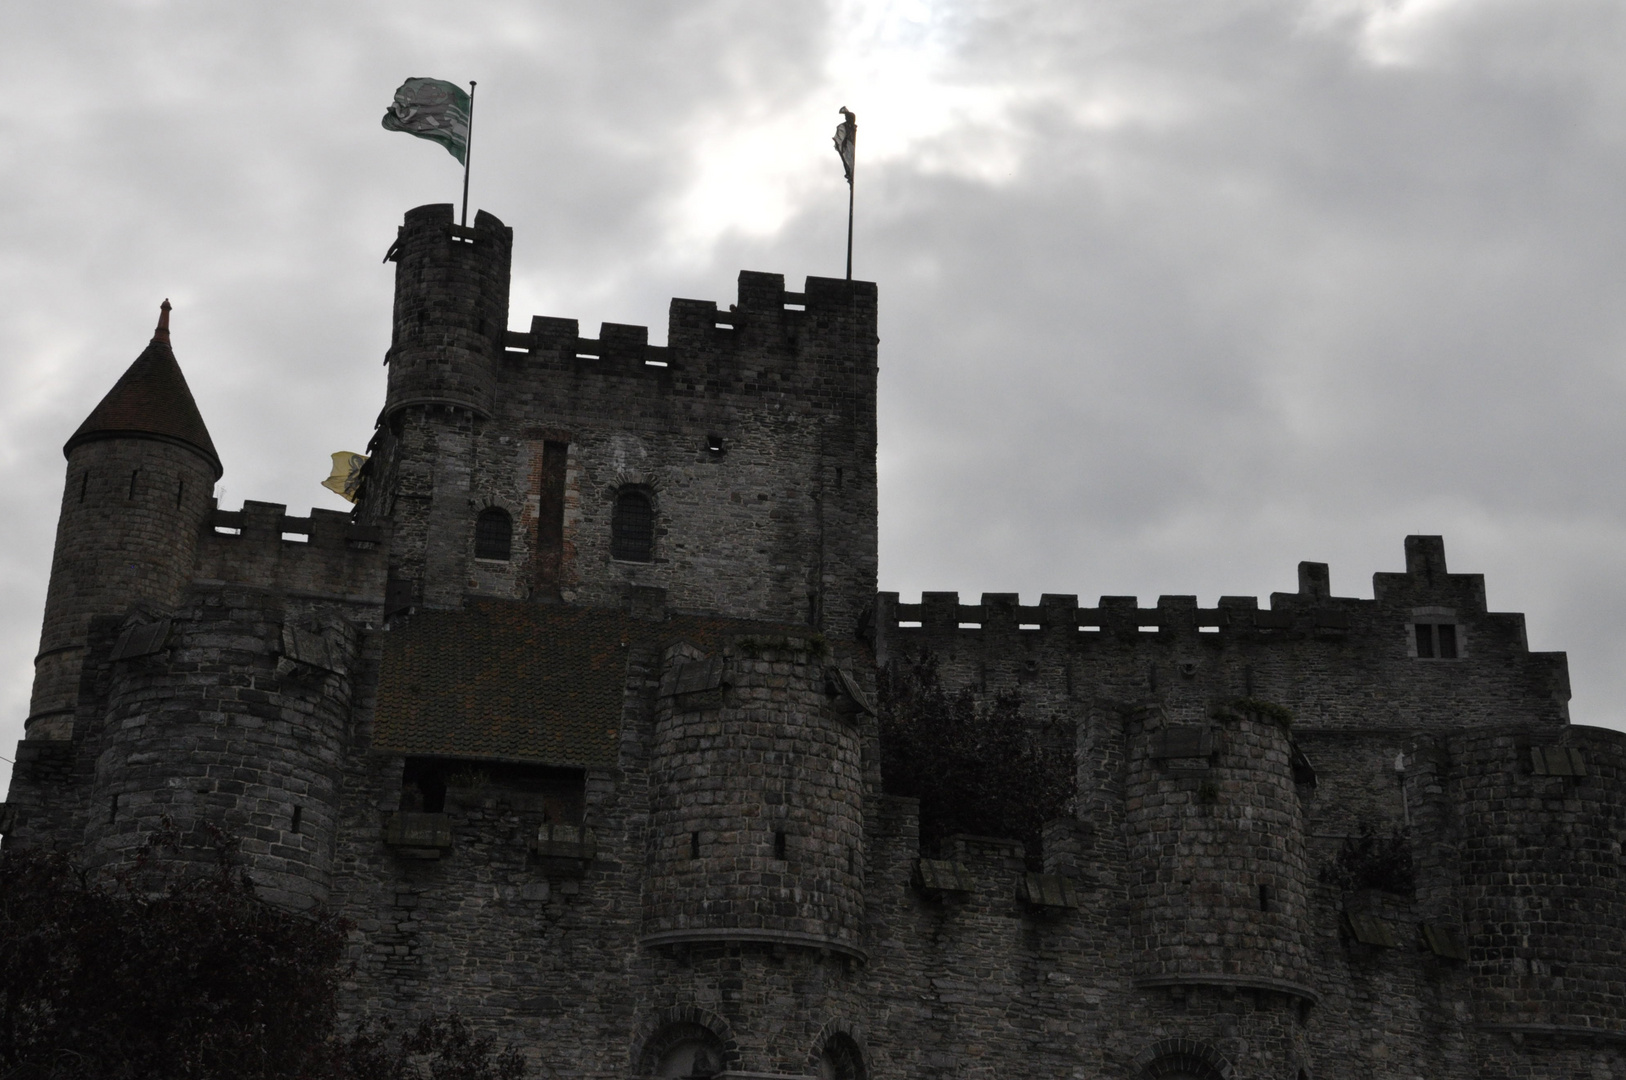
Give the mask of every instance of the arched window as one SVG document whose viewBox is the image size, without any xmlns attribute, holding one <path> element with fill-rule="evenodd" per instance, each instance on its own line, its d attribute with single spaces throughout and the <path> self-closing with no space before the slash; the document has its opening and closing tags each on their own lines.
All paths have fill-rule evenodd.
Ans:
<svg viewBox="0 0 1626 1080">
<path fill-rule="evenodd" d="M 701 1025 L 693 1023 L 679 1023 L 663 1028 L 645 1048 L 642 1074 L 658 1080 L 708 1080 L 723 1071 L 724 1047 L 717 1035 Z"/>
<path fill-rule="evenodd" d="M 512 520 L 509 514 L 501 508 L 493 507 L 482 510 L 476 521 L 475 536 L 475 558 L 509 562 L 512 552 Z"/>
<path fill-rule="evenodd" d="M 612 557 L 618 560 L 648 562 L 653 559 L 654 513 L 650 499 L 645 493 L 635 490 L 624 490 L 617 496 L 612 514 Z"/>
<path fill-rule="evenodd" d="M 817 1074 L 820 1080 L 866 1080 L 867 1074 L 861 1052 L 851 1038 L 842 1034 L 835 1034 L 827 1041 L 819 1057 Z"/>
</svg>

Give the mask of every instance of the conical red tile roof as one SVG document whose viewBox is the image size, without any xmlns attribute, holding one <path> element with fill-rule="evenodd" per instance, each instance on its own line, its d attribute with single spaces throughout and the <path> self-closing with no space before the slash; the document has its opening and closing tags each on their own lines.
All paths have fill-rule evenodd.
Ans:
<svg viewBox="0 0 1626 1080">
<path fill-rule="evenodd" d="M 65 456 L 82 443 L 105 438 L 153 438 L 181 443 L 200 452 L 213 464 L 217 478 L 223 473 L 218 454 L 170 346 L 168 320 L 170 303 L 165 299 L 153 339 L 64 445 Z"/>
</svg>

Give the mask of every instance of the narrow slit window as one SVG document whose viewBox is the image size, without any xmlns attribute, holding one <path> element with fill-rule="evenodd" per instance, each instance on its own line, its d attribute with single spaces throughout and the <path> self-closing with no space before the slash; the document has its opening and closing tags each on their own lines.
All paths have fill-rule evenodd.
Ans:
<svg viewBox="0 0 1626 1080">
<path fill-rule="evenodd" d="M 184 480 L 178 482 L 176 497 L 176 506 L 177 508 L 181 507 L 184 495 Z"/>
<path fill-rule="evenodd" d="M 290 825 L 290 832 L 297 834 L 301 833 L 302 817 L 302 807 L 295 806 L 292 811 Z"/>
<path fill-rule="evenodd" d="M 119 794 L 114 794 L 110 797 L 108 820 L 110 824 L 116 822 L 119 805 Z"/>
<path fill-rule="evenodd" d="M 612 516 L 612 557 L 619 561 L 651 562 L 654 534 L 654 514 L 650 498 L 641 491 L 629 490 L 618 494 Z"/>
<path fill-rule="evenodd" d="M 700 859 L 700 834 L 697 830 L 690 834 L 689 855 L 690 859 Z"/>
<path fill-rule="evenodd" d="M 139 470 L 135 470 L 131 472 L 128 494 L 128 498 L 133 499 L 136 493 L 136 487 Z"/>
<path fill-rule="evenodd" d="M 85 501 L 88 489 L 89 470 L 86 470 L 82 475 L 79 497 L 79 502 L 82 503 Z"/>
<path fill-rule="evenodd" d="M 774 859 L 781 861 L 786 860 L 787 843 L 786 842 L 786 835 L 784 831 L 776 831 L 774 834 Z"/>
<path fill-rule="evenodd" d="M 512 519 L 505 510 L 492 506 L 482 511 L 477 518 L 475 532 L 475 557 L 479 559 L 506 562 L 512 558 Z"/>
</svg>

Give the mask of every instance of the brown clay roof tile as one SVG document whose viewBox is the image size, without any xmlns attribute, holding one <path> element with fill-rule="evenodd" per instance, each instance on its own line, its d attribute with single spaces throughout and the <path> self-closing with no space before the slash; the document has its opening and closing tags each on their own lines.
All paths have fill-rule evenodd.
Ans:
<svg viewBox="0 0 1626 1080">
<path fill-rule="evenodd" d="M 679 615 L 661 622 L 636 619 L 622 611 L 500 601 L 478 601 L 459 611 L 421 611 L 384 634 L 373 742 L 375 750 L 413 755 L 499 759 L 578 767 L 610 767 L 617 764 L 631 650 L 685 640 L 709 651 L 734 634 L 767 628 L 766 624 Z M 806 627 L 773 628 L 806 634 Z"/>
<path fill-rule="evenodd" d="M 217 479 L 223 472 L 215 447 L 171 348 L 168 329 L 168 303 L 166 299 L 153 339 L 64 445 L 65 456 L 77 445 L 97 439 L 124 437 L 147 437 L 179 442 L 198 450 L 213 464 Z"/>
</svg>

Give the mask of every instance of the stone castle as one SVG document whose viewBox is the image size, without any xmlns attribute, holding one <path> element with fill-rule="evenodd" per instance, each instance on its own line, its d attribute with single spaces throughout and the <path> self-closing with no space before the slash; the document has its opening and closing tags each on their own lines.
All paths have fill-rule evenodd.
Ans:
<svg viewBox="0 0 1626 1080">
<path fill-rule="evenodd" d="M 672 300 L 666 346 L 635 325 L 604 324 L 595 339 L 559 317 L 509 330 L 510 229 L 484 211 L 469 229 L 438 204 L 410 211 L 388 256 L 397 274 L 387 393 L 352 514 L 252 502 L 222 510 L 211 497 L 223 468 L 171 350 L 167 307 L 152 342 L 72 436 L 29 722 L 1 819 L 6 843 L 68 849 L 92 869 L 123 861 L 160 823 L 224 825 L 269 900 L 336 908 L 356 925 L 347 1009 L 405 1017 L 453 1008 L 524 1048 L 543 1077 L 942 1080 L 1009 1078 L 1626 1077 L 1626 893 L 1621 889 L 1626 734 L 1569 724 L 1564 655 L 1528 651 L 1521 615 L 1487 612 L 1482 577 L 1449 572 L 1439 537 L 1407 537 L 1404 572 L 1375 574 L 1372 600 L 1332 596 L 1325 564 L 1300 563 L 1298 592 L 1221 600 L 1045 597 L 925 593 L 916 604 L 877 590 L 876 286 L 742 272 L 736 304 Z M 1041 852 L 1000 837 L 957 836 L 922 852 L 916 803 L 882 792 L 874 698 L 877 664 L 927 648 L 951 681 L 985 695 L 1020 690 L 1032 721 L 1076 725 L 1077 812 L 1046 824 Z M 1376 872 L 1409 854 L 1409 876 Z"/>
</svg>

